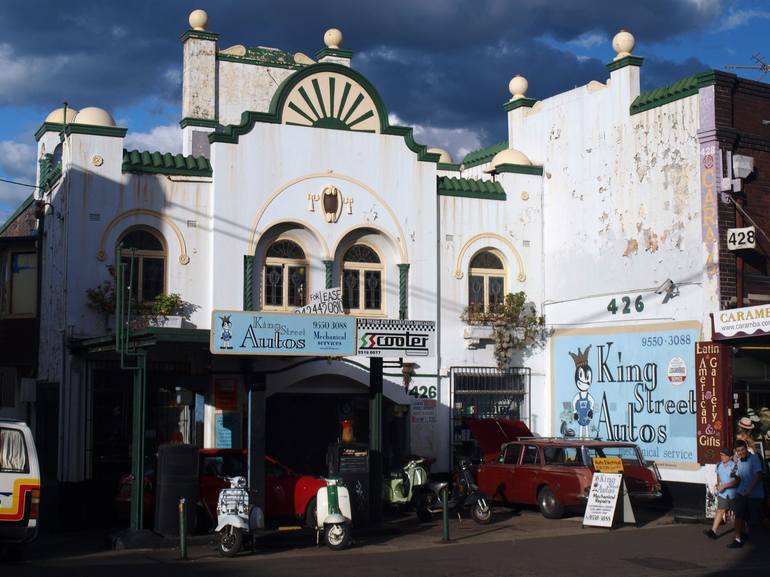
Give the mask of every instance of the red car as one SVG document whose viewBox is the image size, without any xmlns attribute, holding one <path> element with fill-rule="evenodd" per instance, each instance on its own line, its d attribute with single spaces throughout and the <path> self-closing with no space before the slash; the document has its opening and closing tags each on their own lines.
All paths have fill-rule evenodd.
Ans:
<svg viewBox="0 0 770 577">
<path fill-rule="evenodd" d="M 271 457 L 265 456 L 265 493 L 266 517 L 273 520 L 289 519 L 307 524 L 311 526 L 315 526 L 315 497 L 318 489 L 326 485 L 324 479 L 298 474 Z M 203 530 L 211 527 L 216 519 L 216 508 L 219 491 L 228 485 L 226 477 L 247 476 L 247 452 L 242 449 L 200 449 L 199 454 L 199 478 L 198 529 Z M 118 513 L 126 517 L 130 509 L 131 488 L 133 480 L 129 473 L 121 477 L 118 486 L 118 493 L 115 500 Z M 145 474 L 144 502 L 145 516 L 151 515 L 154 507 L 154 496 L 155 470 L 148 470 Z"/>
<path fill-rule="evenodd" d="M 569 438 L 539 438 L 517 434 L 515 440 L 511 441 L 509 433 L 515 429 L 509 425 L 502 426 L 493 419 L 469 424 L 485 456 L 485 461 L 476 467 L 477 483 L 481 491 L 491 496 L 495 502 L 511 505 L 537 505 L 545 518 L 559 518 L 564 514 L 565 508 L 585 506 L 590 489 L 594 470 L 593 459 L 599 457 L 616 457 L 622 460 L 624 478 L 630 497 L 638 499 L 653 499 L 661 496 L 660 480 L 654 465 L 645 462 L 636 444 Z"/>
</svg>

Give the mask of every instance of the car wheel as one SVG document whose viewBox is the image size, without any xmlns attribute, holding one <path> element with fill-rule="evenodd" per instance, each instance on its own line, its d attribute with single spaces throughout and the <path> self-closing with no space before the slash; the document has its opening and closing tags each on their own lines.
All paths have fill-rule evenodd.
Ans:
<svg viewBox="0 0 770 577">
<path fill-rule="evenodd" d="M 492 509 L 489 503 L 486 499 L 479 499 L 473 505 L 471 509 L 471 515 L 474 521 L 480 524 L 490 524 L 492 517 Z"/>
<path fill-rule="evenodd" d="M 560 502 L 555 494 L 548 486 L 543 486 L 538 493 L 538 503 L 540 511 L 545 518 L 552 519 L 557 519 L 562 517 L 564 512 L 564 507 Z"/>
<path fill-rule="evenodd" d="M 305 526 L 312 529 L 316 529 L 317 513 L 317 501 L 314 496 L 308 503 L 305 512 Z"/>
</svg>

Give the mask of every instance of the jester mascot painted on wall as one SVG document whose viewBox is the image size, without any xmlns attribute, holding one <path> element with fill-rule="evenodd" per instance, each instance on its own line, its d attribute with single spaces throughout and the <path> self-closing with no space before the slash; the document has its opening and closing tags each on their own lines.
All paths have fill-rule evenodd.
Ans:
<svg viewBox="0 0 770 577">
<path fill-rule="evenodd" d="M 588 356 L 591 346 L 589 345 L 582 352 L 578 346 L 577 354 L 569 352 L 575 364 L 574 382 L 578 390 L 572 401 L 573 416 L 573 420 L 576 421 L 579 428 L 579 436 L 583 438 L 589 437 L 589 426 L 593 417 L 594 401 L 593 397 L 588 392 L 592 383 L 592 370 L 589 365 L 588 360 Z"/>
</svg>

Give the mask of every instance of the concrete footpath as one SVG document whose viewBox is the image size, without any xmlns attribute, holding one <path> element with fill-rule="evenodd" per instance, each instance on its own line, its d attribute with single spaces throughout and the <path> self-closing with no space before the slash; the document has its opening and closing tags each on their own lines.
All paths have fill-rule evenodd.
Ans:
<svg viewBox="0 0 770 577">
<path fill-rule="evenodd" d="M 364 575 L 368 577 L 400 575 L 578 575 L 592 576 L 619 573 L 626 577 L 679 574 L 688 575 L 731 575 L 745 570 L 755 574 L 770 574 L 770 551 L 768 533 L 760 530 L 742 550 L 726 549 L 731 537 L 727 534 L 717 541 L 708 540 L 702 533 L 705 525 L 676 523 L 672 516 L 644 513 L 638 526 L 626 526 L 615 529 L 583 528 L 580 516 L 555 521 L 545 519 L 537 512 L 525 511 L 515 516 L 504 510 L 499 510 L 490 525 L 481 526 L 468 519 L 450 521 L 450 544 L 443 544 L 440 521 L 421 524 L 412 516 L 389 520 L 379 530 L 358 531 L 353 549 L 337 553 L 315 545 L 314 533 L 306 531 L 281 532 L 262 539 L 256 553 L 245 552 L 234 559 L 223 559 L 215 552 L 213 537 L 194 538 L 188 549 L 189 560 L 180 562 L 178 548 L 100 551 L 104 537 L 97 534 L 58 536 L 40 540 L 31 550 L 28 561 L 14 566 L 10 575 L 104 576 L 117 577 L 123 575 L 207 575 L 225 571 L 230 575 Z"/>
</svg>

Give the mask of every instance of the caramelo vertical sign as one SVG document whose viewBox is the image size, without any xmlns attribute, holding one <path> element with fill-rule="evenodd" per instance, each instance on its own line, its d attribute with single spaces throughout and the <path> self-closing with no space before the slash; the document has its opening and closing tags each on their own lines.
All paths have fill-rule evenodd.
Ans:
<svg viewBox="0 0 770 577">
<path fill-rule="evenodd" d="M 700 464 L 711 464 L 720 462 L 719 452 L 730 443 L 727 398 L 727 382 L 731 375 L 730 364 L 730 348 L 713 342 L 696 342 L 696 384 L 695 388 L 697 411 L 696 416 L 697 434 L 697 459 Z"/>
</svg>

